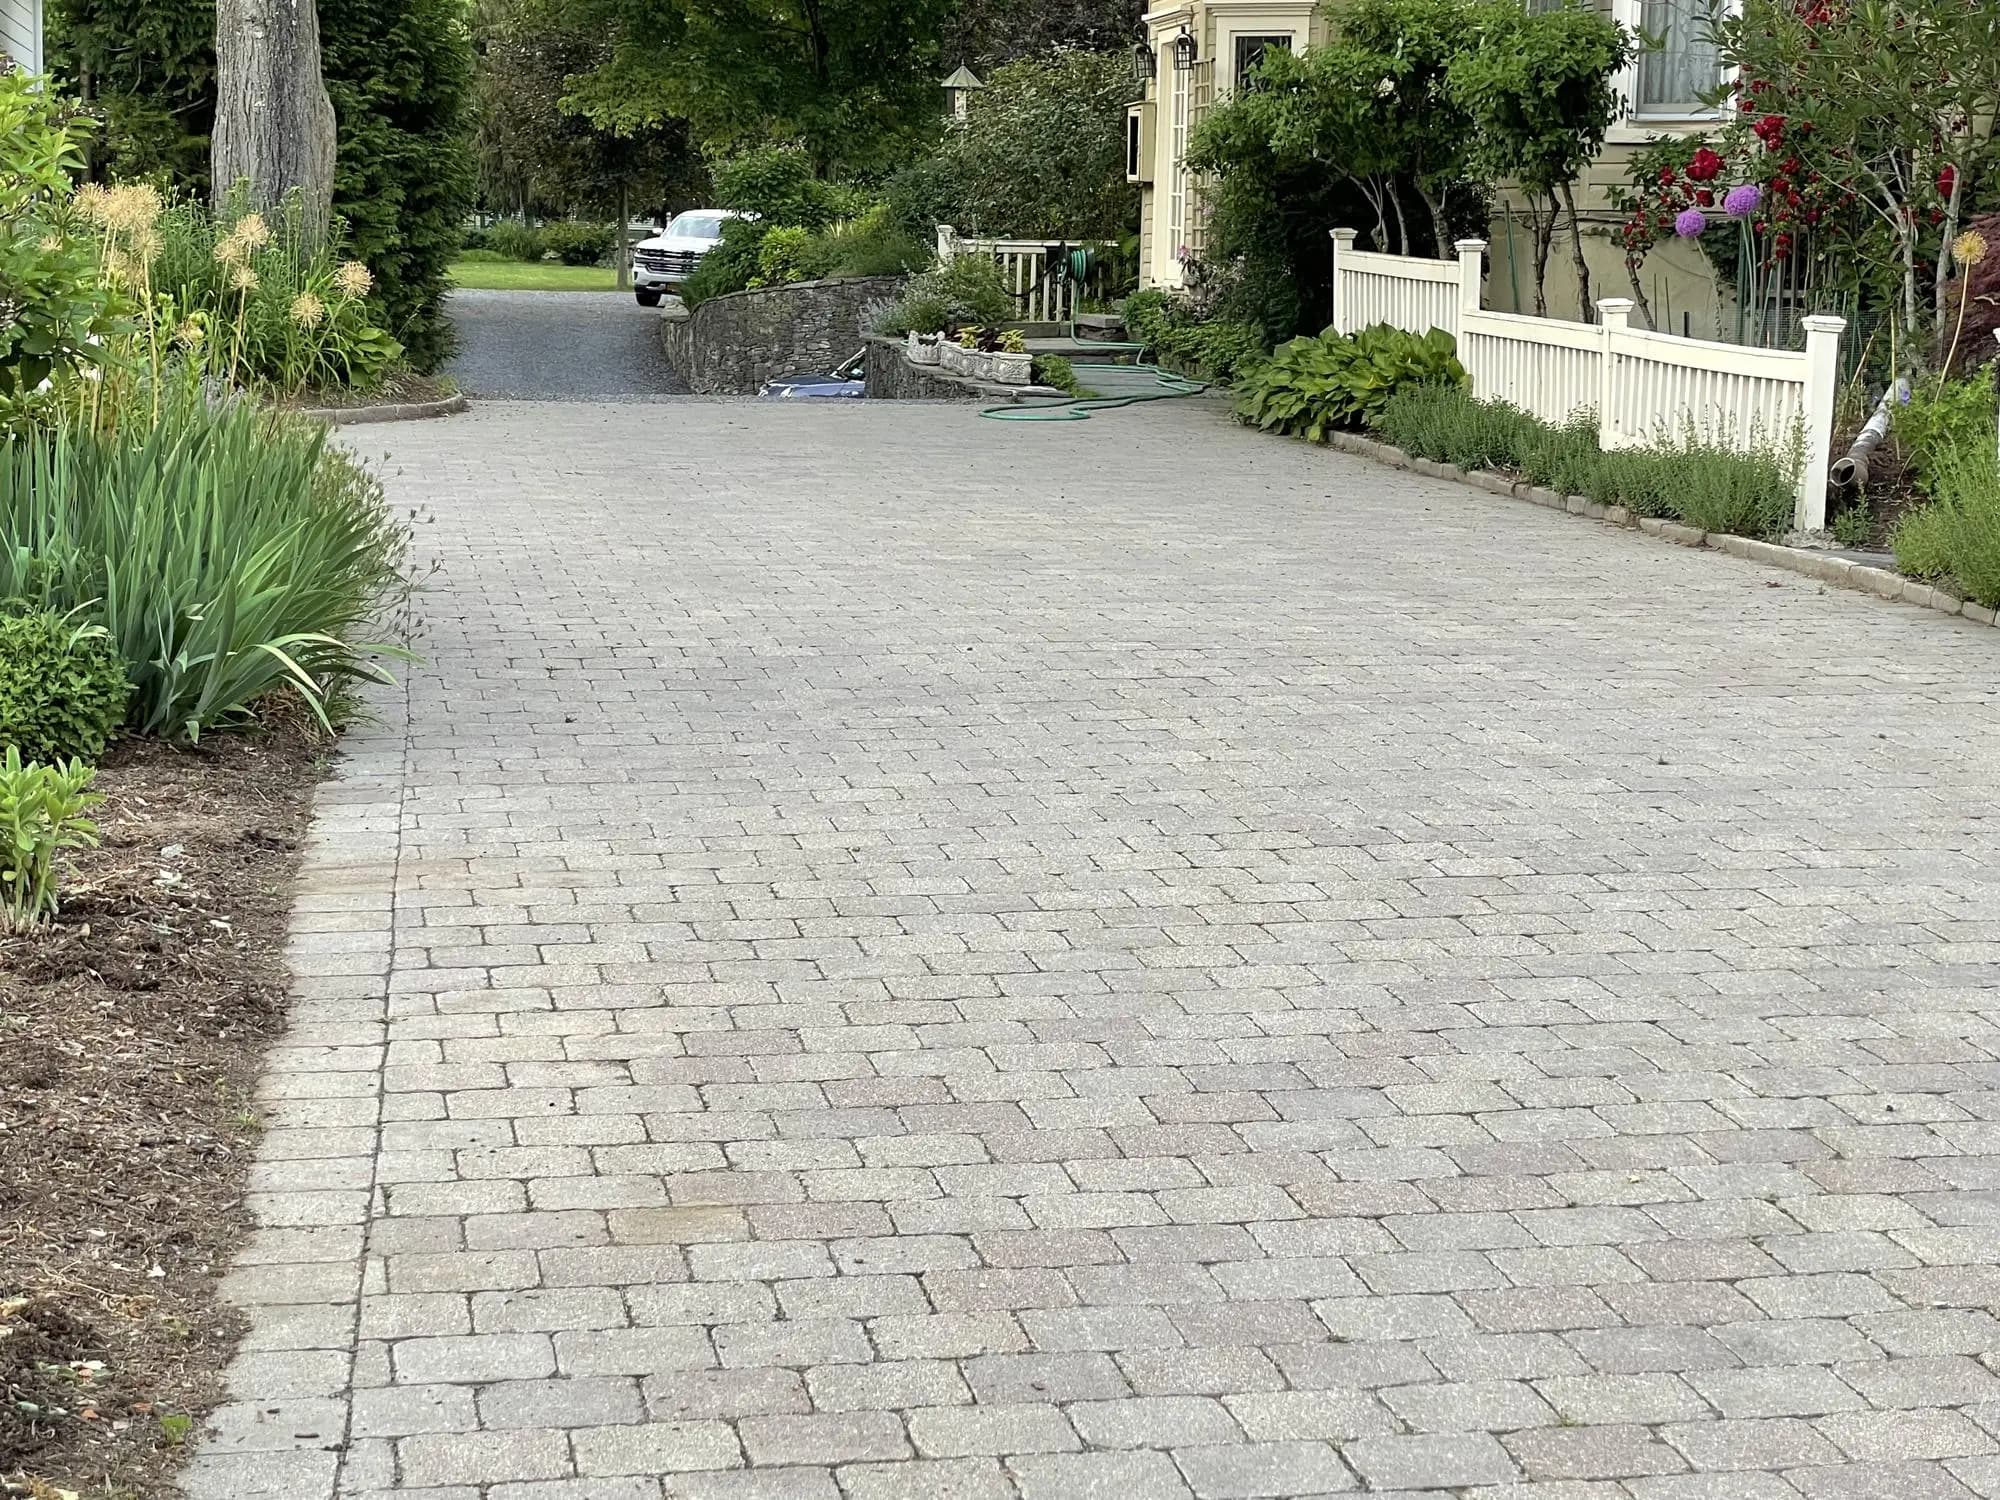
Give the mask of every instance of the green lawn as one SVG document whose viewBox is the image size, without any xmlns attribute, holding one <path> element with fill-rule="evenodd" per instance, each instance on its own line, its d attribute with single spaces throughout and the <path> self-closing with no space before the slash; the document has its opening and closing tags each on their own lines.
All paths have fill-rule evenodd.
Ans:
<svg viewBox="0 0 2000 1500">
<path fill-rule="evenodd" d="M 551 262 L 536 263 L 475 261 L 453 262 L 450 273 L 453 285 L 466 289 L 521 290 L 609 291 L 616 289 L 615 273 L 611 268 L 567 266 Z"/>
</svg>

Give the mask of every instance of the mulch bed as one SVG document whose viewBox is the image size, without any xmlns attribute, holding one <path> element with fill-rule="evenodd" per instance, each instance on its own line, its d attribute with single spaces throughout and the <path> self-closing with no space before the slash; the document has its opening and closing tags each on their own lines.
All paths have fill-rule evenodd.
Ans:
<svg viewBox="0 0 2000 1500">
<path fill-rule="evenodd" d="M 251 1104 L 262 1054 L 281 1026 L 286 982 L 283 947 L 290 891 L 324 750 L 296 732 L 215 737 L 192 751 L 139 742 L 113 747 L 98 777 L 103 848 L 74 856 L 58 922 L 37 934 L 0 938 L 0 1495 L 170 1496 L 180 1448 L 221 1394 L 220 1373 L 240 1334 L 237 1315 L 214 1302 L 217 1282 L 248 1227 L 240 1203 L 258 1132 Z"/>
</svg>

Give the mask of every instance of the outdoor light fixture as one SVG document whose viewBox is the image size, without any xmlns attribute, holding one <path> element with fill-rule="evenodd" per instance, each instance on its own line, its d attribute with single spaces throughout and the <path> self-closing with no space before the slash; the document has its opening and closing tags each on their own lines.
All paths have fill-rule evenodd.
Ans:
<svg viewBox="0 0 2000 1500">
<path fill-rule="evenodd" d="M 1135 44 L 1132 53 L 1133 74 L 1135 82 L 1143 84 L 1151 80 L 1155 75 L 1155 56 L 1149 44 L 1142 41 Z"/>
<path fill-rule="evenodd" d="M 1173 44 L 1174 52 L 1174 66 L 1177 71 L 1190 71 L 1195 68 L 1197 61 L 1197 44 L 1192 34 L 1184 28 L 1176 37 Z"/>
</svg>

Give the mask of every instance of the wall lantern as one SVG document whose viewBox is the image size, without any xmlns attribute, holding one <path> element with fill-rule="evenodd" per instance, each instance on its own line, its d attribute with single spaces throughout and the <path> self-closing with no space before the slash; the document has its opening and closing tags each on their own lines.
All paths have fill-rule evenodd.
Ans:
<svg viewBox="0 0 2000 1500">
<path fill-rule="evenodd" d="M 1156 63 L 1155 56 L 1149 44 L 1142 41 L 1135 44 L 1132 53 L 1132 65 L 1134 81 L 1142 85 L 1154 78 Z"/>
<path fill-rule="evenodd" d="M 1177 71 L 1190 71 L 1195 68 L 1197 61 L 1197 43 L 1192 34 L 1184 28 L 1176 37 L 1173 44 L 1174 56 L 1174 66 Z"/>
</svg>

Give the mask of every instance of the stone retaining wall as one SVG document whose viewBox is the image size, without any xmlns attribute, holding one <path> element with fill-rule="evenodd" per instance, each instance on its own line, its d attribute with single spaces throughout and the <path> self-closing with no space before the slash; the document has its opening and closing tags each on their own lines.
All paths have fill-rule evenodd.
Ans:
<svg viewBox="0 0 2000 1500">
<path fill-rule="evenodd" d="M 898 299 L 907 277 L 886 276 L 796 283 L 752 290 L 709 299 L 691 312 L 671 306 L 663 314 L 663 337 L 668 361 L 693 392 L 708 394 L 754 394 L 769 379 L 800 373 L 825 373 L 857 352 L 879 310 Z"/>
</svg>

